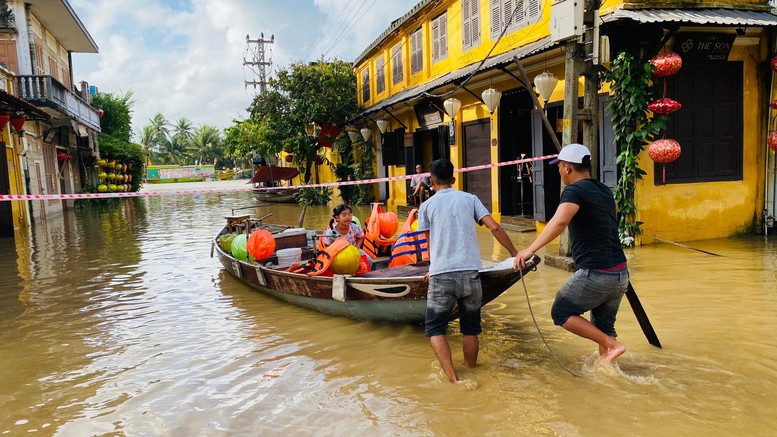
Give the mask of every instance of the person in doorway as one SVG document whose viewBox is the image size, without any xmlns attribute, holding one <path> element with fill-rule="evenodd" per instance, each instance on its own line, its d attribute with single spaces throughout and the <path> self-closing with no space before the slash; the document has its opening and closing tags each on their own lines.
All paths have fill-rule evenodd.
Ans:
<svg viewBox="0 0 777 437">
<path fill-rule="evenodd" d="M 521 268 L 534 253 L 557 237 L 569 225 L 572 255 L 578 269 L 565 283 L 557 293 L 551 312 L 554 323 L 577 335 L 597 342 L 601 359 L 613 364 L 626 350 L 625 346 L 618 342 L 614 325 L 621 300 L 628 287 L 629 277 L 626 260 L 618 235 L 617 207 L 611 190 L 602 183 L 591 178 L 591 155 L 589 150 L 581 144 L 568 144 L 562 148 L 557 158 L 550 163 L 557 164 L 561 179 L 566 187 L 562 193 L 557 211 L 537 238 L 528 248 L 521 250 L 515 258 L 514 268 Z M 591 311 L 590 321 L 581 316 L 587 311 Z"/>
<path fill-rule="evenodd" d="M 411 180 L 410 187 L 410 196 L 414 206 L 418 206 L 426 200 L 429 196 L 432 186 L 429 176 L 420 176 L 423 172 L 422 165 L 419 164 L 415 166 L 416 174 Z"/>
<path fill-rule="evenodd" d="M 431 346 L 443 370 L 452 383 L 459 380 L 453 365 L 450 347 L 446 338 L 448 322 L 454 305 L 458 305 L 460 329 L 463 335 L 463 350 L 466 363 L 469 367 L 476 367 L 479 348 L 478 336 L 481 332 L 481 311 L 482 291 L 479 272 L 482 266 L 480 252 L 474 223 L 485 225 L 501 245 L 514 257 L 517 251 L 506 232 L 491 216 L 483 204 L 475 195 L 454 189 L 453 163 L 446 159 L 438 159 L 431 164 L 431 182 L 436 194 L 421 205 L 418 216 L 418 230 L 424 232 L 428 243 L 430 266 L 426 278 L 429 283 L 428 287 L 425 334 L 430 340 Z"/>
</svg>

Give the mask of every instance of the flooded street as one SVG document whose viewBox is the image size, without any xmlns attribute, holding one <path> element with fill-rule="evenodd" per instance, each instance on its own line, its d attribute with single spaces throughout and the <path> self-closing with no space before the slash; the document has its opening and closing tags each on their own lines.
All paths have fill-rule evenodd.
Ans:
<svg viewBox="0 0 777 437">
<path fill-rule="evenodd" d="M 484 309 L 479 368 L 464 369 L 456 323 L 450 338 L 456 365 L 467 384 L 448 385 L 419 326 L 385 325 L 332 317 L 286 304 L 255 291 L 226 272 L 210 254 L 211 241 L 233 209 L 255 204 L 250 192 L 126 199 L 112 206 L 77 209 L 0 244 L 0 435 L 263 435 L 489 435 L 554 436 L 651 435 L 771 435 L 777 421 L 777 341 L 772 323 L 777 312 L 777 237 L 745 237 L 688 244 L 723 256 L 717 257 L 671 245 L 652 245 L 627 251 L 633 283 L 665 349 L 649 346 L 625 298 L 615 327 L 628 350 L 618 371 L 587 360 L 596 346 L 553 325 L 549 314 L 554 295 L 569 273 L 542 265 L 524 281 L 534 314 L 553 353 L 547 350 L 533 323 L 521 282 Z M 267 222 L 296 223 L 300 208 L 294 204 L 263 207 L 255 215 L 274 214 Z M 483 258 L 504 259 L 509 255 L 483 230 L 479 231 Z M 308 208 L 305 228 L 324 228 L 332 206 Z M 534 233 L 509 233 L 518 247 L 532 242 Z M 353 213 L 366 219 L 369 207 L 359 205 Z"/>
</svg>

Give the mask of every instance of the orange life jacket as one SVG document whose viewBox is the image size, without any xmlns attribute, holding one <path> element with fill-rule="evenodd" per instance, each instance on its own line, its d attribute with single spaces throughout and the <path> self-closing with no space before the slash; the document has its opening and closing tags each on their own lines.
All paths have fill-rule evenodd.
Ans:
<svg viewBox="0 0 777 437">
<path fill-rule="evenodd" d="M 380 223 L 379 218 L 382 211 L 380 205 L 376 203 L 377 204 L 373 204 L 371 215 L 366 222 L 365 237 L 363 245 L 363 249 L 372 259 L 382 256 L 389 255 L 391 251 L 391 247 L 397 239 L 395 238 L 383 239 L 380 233 Z"/>
<path fill-rule="evenodd" d="M 346 239 L 341 237 L 336 239 L 335 241 L 324 249 L 319 251 L 316 258 L 301 266 L 292 266 L 287 270 L 296 273 L 304 273 L 310 276 L 317 276 L 326 275 L 331 265 L 333 260 L 339 252 L 351 244 Z"/>
<path fill-rule="evenodd" d="M 420 261 L 429 259 L 428 245 L 424 231 L 413 231 L 410 226 L 417 218 L 418 210 L 414 209 L 409 212 L 408 217 L 403 226 L 391 250 L 391 255 L 389 267 L 392 267 L 415 263 Z"/>
</svg>

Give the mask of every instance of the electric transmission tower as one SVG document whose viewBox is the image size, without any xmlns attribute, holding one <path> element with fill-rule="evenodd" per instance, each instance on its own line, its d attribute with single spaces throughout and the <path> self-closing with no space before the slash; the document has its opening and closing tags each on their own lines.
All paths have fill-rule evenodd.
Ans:
<svg viewBox="0 0 777 437">
<path fill-rule="evenodd" d="M 264 39 L 264 34 L 260 32 L 260 37 L 252 41 L 248 34 L 246 37 L 246 49 L 244 54 L 243 65 L 245 70 L 246 66 L 250 71 L 252 76 L 252 80 L 245 79 L 245 87 L 252 85 L 255 90 L 258 84 L 261 93 L 266 92 L 268 70 L 272 63 L 272 51 L 271 46 L 274 42 L 274 34 L 268 39 Z"/>
</svg>

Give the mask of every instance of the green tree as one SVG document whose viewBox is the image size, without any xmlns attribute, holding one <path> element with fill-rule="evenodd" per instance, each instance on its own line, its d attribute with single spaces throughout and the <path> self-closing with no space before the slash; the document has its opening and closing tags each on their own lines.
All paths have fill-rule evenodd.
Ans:
<svg viewBox="0 0 777 437">
<path fill-rule="evenodd" d="M 229 146 L 235 150 L 245 150 L 248 146 L 260 155 L 266 157 L 276 155 L 282 150 L 293 155 L 293 163 L 301 170 L 305 184 L 311 182 L 312 168 L 318 155 L 319 143 L 307 136 L 306 129 L 313 121 L 320 126 L 342 126 L 356 115 L 358 110 L 356 98 L 356 77 L 349 63 L 338 60 L 330 62 L 318 62 L 310 64 L 294 64 L 277 72 L 277 78 L 270 78 L 267 91 L 258 95 L 249 108 L 250 117 L 229 140 L 238 140 L 239 147 L 230 141 Z M 300 198 L 302 202 L 312 199 L 322 200 L 325 196 L 315 196 L 307 193 Z"/>
<path fill-rule="evenodd" d="M 202 125 L 193 135 L 190 142 L 191 146 L 190 150 L 195 158 L 202 164 L 208 164 L 218 159 L 221 155 L 221 134 L 215 127 L 207 125 Z"/>
<path fill-rule="evenodd" d="M 187 149 L 177 136 L 171 136 L 173 137 L 163 139 L 161 145 L 160 143 L 159 155 L 165 164 L 170 164 L 183 165 L 186 163 Z"/>
<path fill-rule="evenodd" d="M 153 153 L 156 146 L 156 136 L 154 131 L 151 125 L 148 125 L 143 128 L 139 138 L 139 144 L 143 150 L 146 162 L 152 161 Z"/>
<path fill-rule="evenodd" d="M 144 154 L 140 145 L 131 142 L 131 129 L 133 94 L 131 90 L 123 95 L 118 95 L 110 93 L 99 93 L 93 97 L 92 106 L 96 108 L 102 108 L 104 112 L 101 121 L 101 132 L 98 137 L 100 153 L 103 158 L 110 157 L 120 161 L 128 166 L 127 174 L 132 175 L 132 190 L 137 191 L 140 187 L 144 174 Z"/>
<path fill-rule="evenodd" d="M 170 132 L 169 127 L 169 123 L 166 119 L 161 113 L 157 113 L 153 118 L 149 120 L 151 129 L 153 133 L 154 143 L 155 149 L 159 149 L 169 136 Z"/>
</svg>

